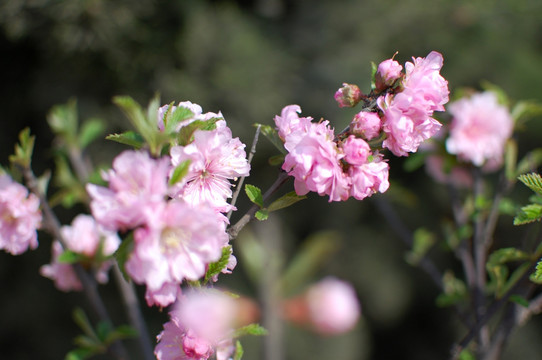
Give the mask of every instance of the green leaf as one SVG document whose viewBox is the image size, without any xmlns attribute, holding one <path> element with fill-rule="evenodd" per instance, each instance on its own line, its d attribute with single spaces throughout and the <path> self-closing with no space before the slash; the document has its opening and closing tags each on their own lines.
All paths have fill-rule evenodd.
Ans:
<svg viewBox="0 0 542 360">
<path fill-rule="evenodd" d="M 529 301 L 520 295 L 514 294 L 509 297 L 509 300 L 525 308 L 528 308 L 529 306 Z"/>
<path fill-rule="evenodd" d="M 116 251 L 113 255 L 117 261 L 119 268 L 123 274 L 126 281 L 130 281 L 131 280 L 130 276 L 126 272 L 124 266 L 130 255 L 134 247 L 134 243 L 133 232 L 131 232 L 121 243 Z"/>
<path fill-rule="evenodd" d="M 57 260 L 59 263 L 68 264 L 72 264 L 87 260 L 89 258 L 88 257 L 82 254 L 77 253 L 70 250 L 63 250 L 65 251 L 61 254 L 60 254 Z"/>
<path fill-rule="evenodd" d="M 258 210 L 255 214 L 255 218 L 261 221 L 267 220 L 269 215 L 269 211 L 266 209 L 265 208 Z"/>
<path fill-rule="evenodd" d="M 375 90 L 376 89 L 376 85 L 375 78 L 376 80 L 376 75 L 378 68 L 377 64 L 375 62 L 371 61 L 371 90 Z"/>
<path fill-rule="evenodd" d="M 496 265 L 504 264 L 508 262 L 516 261 L 520 261 L 529 259 L 529 254 L 523 251 L 512 247 L 507 248 L 502 248 L 495 251 L 490 255 L 487 263 L 487 267 L 498 266 Z"/>
<path fill-rule="evenodd" d="M 412 250 L 406 254 L 406 259 L 409 264 L 414 265 L 418 264 L 420 260 L 424 257 L 430 248 L 435 244 L 436 240 L 435 235 L 424 228 L 419 228 L 414 232 L 413 237 L 413 243 Z"/>
<path fill-rule="evenodd" d="M 511 111 L 512 117 L 517 125 L 522 125 L 530 118 L 538 116 L 542 114 L 542 104 L 534 101 L 518 101 L 514 106 Z"/>
<path fill-rule="evenodd" d="M 516 171 L 517 161 L 517 154 L 518 150 L 516 141 L 513 139 L 508 139 L 505 145 L 504 161 L 505 175 L 508 181 L 515 181 L 517 175 Z"/>
<path fill-rule="evenodd" d="M 253 185 L 247 184 L 245 186 L 245 191 L 250 201 L 257 205 L 262 209 L 264 205 L 263 200 L 261 189 Z"/>
<path fill-rule="evenodd" d="M 533 274 L 531 274 L 530 279 L 533 282 L 538 284 L 542 284 L 542 260 L 540 260 L 537 264 L 535 270 Z"/>
<path fill-rule="evenodd" d="M 542 164 L 542 148 L 537 148 L 527 153 L 518 163 L 516 171 L 516 175 L 524 174 L 537 168 Z"/>
<path fill-rule="evenodd" d="M 521 208 L 520 210 L 514 219 L 513 224 L 516 225 L 522 225 L 536 221 L 542 220 L 542 205 L 538 204 L 530 204 Z"/>
<path fill-rule="evenodd" d="M 75 98 L 71 98 L 67 104 L 57 105 L 52 108 L 48 114 L 47 120 L 50 127 L 55 134 L 63 138 L 67 143 L 72 144 L 76 141 L 77 137 L 78 118 L 77 113 L 77 102 Z"/>
<path fill-rule="evenodd" d="M 73 350 L 66 354 L 64 360 L 83 360 L 88 358 L 94 355 L 94 351 L 90 349 L 83 348 L 80 348 Z"/>
<path fill-rule="evenodd" d="M 267 208 L 269 212 L 275 211 L 281 209 L 288 207 L 304 199 L 306 199 L 306 196 L 300 196 L 295 193 L 295 191 L 286 194 L 271 203 Z"/>
<path fill-rule="evenodd" d="M 83 148 L 87 147 L 90 143 L 102 135 L 105 129 L 105 125 L 101 119 L 89 119 L 84 122 L 81 128 L 78 138 L 79 147 Z"/>
<path fill-rule="evenodd" d="M 241 341 L 236 341 L 235 352 L 233 358 L 235 360 L 241 360 L 242 356 L 243 356 L 244 352 L 243 348 L 240 342 Z"/>
<path fill-rule="evenodd" d="M 35 136 L 30 136 L 30 129 L 25 127 L 19 134 L 19 143 L 15 145 L 15 149 L 14 154 L 9 156 L 9 160 L 12 164 L 22 166 L 23 168 L 27 168 L 30 166 L 35 140 Z"/>
<path fill-rule="evenodd" d="M 209 264 L 207 271 L 204 278 L 205 283 L 209 282 L 213 277 L 221 273 L 222 270 L 225 269 L 228 264 L 230 257 L 232 253 L 232 246 L 225 246 L 222 250 L 222 254 L 219 260 L 216 262 Z"/>
<path fill-rule="evenodd" d="M 535 173 L 532 173 L 528 174 L 523 174 L 518 177 L 518 179 L 522 182 L 528 187 L 535 192 L 541 195 L 542 195 L 542 178 L 539 174 Z"/>
<path fill-rule="evenodd" d="M 127 325 L 121 325 L 116 328 L 107 332 L 103 342 L 107 345 L 109 345 L 118 340 L 126 339 L 131 338 L 135 338 L 139 335 L 137 331 L 132 327 Z"/>
<path fill-rule="evenodd" d="M 135 149 L 139 149 L 143 147 L 144 143 L 143 137 L 139 134 L 133 131 L 128 131 L 118 134 L 111 134 L 105 137 L 107 140 L 111 140 L 122 144 L 131 146 L 135 148 Z"/>
<path fill-rule="evenodd" d="M 247 335 L 259 336 L 263 336 L 268 334 L 268 331 L 264 328 L 258 324 L 253 323 L 235 330 L 234 335 L 233 333 L 233 338 L 236 338 Z"/>
<path fill-rule="evenodd" d="M 269 165 L 273 166 L 277 166 L 282 164 L 283 163 L 285 158 L 284 154 L 279 154 L 281 155 L 277 155 L 269 157 L 268 161 Z"/>
<path fill-rule="evenodd" d="M 187 175 L 191 161 L 190 160 L 186 160 L 182 162 L 177 166 L 176 166 L 169 180 L 169 186 L 171 186 L 175 184 L 181 180 Z"/>
<path fill-rule="evenodd" d="M 445 307 L 457 304 L 459 302 L 463 301 L 468 297 L 467 288 L 464 282 L 460 279 L 456 278 L 452 271 L 446 271 L 443 276 L 444 291 L 437 297 L 436 302 L 437 306 L 441 307 Z"/>
<path fill-rule="evenodd" d="M 476 358 L 474 354 L 469 350 L 467 349 L 463 349 L 459 355 L 459 360 L 476 360 Z"/>
<path fill-rule="evenodd" d="M 180 129 L 177 138 L 178 145 L 185 146 L 192 142 L 194 133 L 198 130 L 206 131 L 210 131 L 216 129 L 216 122 L 221 118 L 214 118 L 207 120 L 197 120 L 190 123 Z"/>
<path fill-rule="evenodd" d="M 73 310 L 72 316 L 75 322 L 81 329 L 85 335 L 92 339 L 96 341 L 98 341 L 98 337 L 93 328 L 88 318 L 85 313 L 81 308 L 77 307 Z"/>
<path fill-rule="evenodd" d="M 255 124 L 255 126 L 260 126 L 260 130 L 263 135 L 283 154 L 286 155 L 286 150 L 284 147 L 283 141 L 280 138 L 276 129 L 268 125 L 259 124 Z"/>
<path fill-rule="evenodd" d="M 173 113 L 170 113 L 170 106 L 167 113 L 166 112 L 164 121 L 165 127 L 165 131 L 168 133 L 172 133 L 176 132 L 176 128 L 180 123 L 193 117 L 194 117 L 194 113 L 186 107 L 177 107 Z"/>
</svg>

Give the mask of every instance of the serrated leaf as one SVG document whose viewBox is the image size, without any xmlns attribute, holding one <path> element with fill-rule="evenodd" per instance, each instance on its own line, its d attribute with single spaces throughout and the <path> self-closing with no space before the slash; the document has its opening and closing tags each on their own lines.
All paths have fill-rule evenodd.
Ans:
<svg viewBox="0 0 542 360">
<path fill-rule="evenodd" d="M 535 270 L 533 274 L 531 274 L 530 279 L 533 282 L 538 284 L 542 284 L 542 260 L 540 260 L 537 264 Z"/>
<path fill-rule="evenodd" d="M 260 188 L 253 185 L 247 184 L 245 186 L 245 192 L 247 195 L 250 201 L 257 205 L 261 208 L 264 206 L 262 193 Z"/>
<path fill-rule="evenodd" d="M 247 335 L 260 336 L 267 335 L 268 331 L 264 328 L 258 324 L 253 323 L 235 330 L 234 335 L 233 333 L 233 338 L 236 338 Z"/>
<path fill-rule="evenodd" d="M 23 168 L 30 167 L 31 159 L 33 152 L 35 140 L 35 136 L 30 136 L 30 128 L 24 128 L 19 134 L 19 142 L 15 146 L 14 154 L 9 156 L 9 161 L 13 164 L 22 166 Z"/>
<path fill-rule="evenodd" d="M 256 126 L 260 126 L 260 130 L 263 135 L 283 154 L 285 155 L 287 152 L 284 146 L 283 142 L 278 135 L 278 133 L 275 128 L 272 127 L 268 125 L 259 124 L 255 124 Z"/>
<path fill-rule="evenodd" d="M 176 132 L 177 127 L 180 123 L 193 117 L 194 117 L 194 113 L 186 107 L 177 107 L 173 113 L 169 113 L 170 107 L 165 115 L 164 124 L 165 122 L 165 132 L 170 133 Z"/>
<path fill-rule="evenodd" d="M 241 360 L 244 353 L 243 347 L 242 346 L 240 342 L 241 341 L 236 341 L 235 351 L 233 359 L 236 360 Z"/>
<path fill-rule="evenodd" d="M 268 206 L 267 210 L 270 212 L 285 208 L 294 204 L 304 199 L 306 199 L 306 196 L 300 196 L 295 193 L 295 191 L 286 194 L 274 201 Z"/>
<path fill-rule="evenodd" d="M 79 147 L 83 148 L 87 147 L 90 143 L 102 135 L 105 129 L 105 125 L 101 119 L 89 119 L 84 122 L 79 133 L 78 139 Z"/>
<path fill-rule="evenodd" d="M 255 218 L 261 221 L 267 220 L 269 215 L 269 211 L 266 209 L 265 208 L 258 210 L 255 214 Z"/>
<path fill-rule="evenodd" d="M 509 262 L 514 261 L 518 261 L 525 260 L 529 259 L 529 254 L 523 251 L 512 247 L 507 248 L 502 248 L 495 251 L 490 255 L 487 263 L 487 267 L 495 266 Z"/>
<path fill-rule="evenodd" d="M 169 180 L 169 186 L 173 186 L 181 180 L 187 175 L 191 161 L 190 160 L 186 160 L 182 162 L 177 166 L 176 166 Z"/>
<path fill-rule="evenodd" d="M 58 262 L 64 264 L 72 264 L 80 262 L 88 259 L 88 257 L 82 254 L 77 253 L 70 250 L 64 250 L 64 252 L 60 254 L 58 258 L 57 259 Z"/>
<path fill-rule="evenodd" d="M 221 118 L 213 118 L 208 120 L 197 120 L 190 123 L 185 126 L 181 127 L 177 136 L 177 141 L 180 146 L 185 146 L 192 142 L 194 133 L 198 130 L 206 131 L 210 131 L 216 129 L 216 122 Z"/>
<path fill-rule="evenodd" d="M 122 144 L 131 146 L 135 148 L 135 149 L 139 149 L 143 147 L 144 143 L 143 137 L 139 134 L 133 131 L 128 131 L 118 134 L 111 134 L 105 137 L 107 140 L 111 140 Z"/>
<path fill-rule="evenodd" d="M 513 224 L 516 225 L 522 225 L 536 221 L 542 220 L 542 205 L 538 204 L 530 204 L 521 208 L 520 210 L 514 219 Z"/>
<path fill-rule="evenodd" d="M 535 173 L 532 173 L 528 174 L 523 174 L 517 177 L 522 182 L 528 187 L 535 192 L 541 195 L 542 195 L 542 178 L 539 174 Z"/>
<path fill-rule="evenodd" d="M 205 283 L 209 282 L 214 276 L 218 275 L 225 269 L 229 262 L 232 252 L 232 246 L 227 246 L 222 249 L 222 254 L 220 258 L 217 262 L 212 263 L 208 265 L 208 268 L 204 278 Z"/>
</svg>

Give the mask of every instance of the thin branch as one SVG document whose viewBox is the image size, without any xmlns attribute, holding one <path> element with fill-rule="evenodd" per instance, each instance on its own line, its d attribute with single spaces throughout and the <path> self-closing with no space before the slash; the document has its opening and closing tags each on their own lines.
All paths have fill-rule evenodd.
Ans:
<svg viewBox="0 0 542 360">
<path fill-rule="evenodd" d="M 256 146 L 258 142 L 260 132 L 261 128 L 261 124 L 258 124 L 256 130 L 253 140 L 252 144 L 251 149 L 248 156 L 248 163 L 251 164 L 251 162 L 256 152 Z M 236 191 L 235 192 L 232 197 L 231 206 L 235 206 L 238 197 L 242 188 L 245 179 L 245 175 L 241 177 L 237 185 Z M 231 209 L 227 215 L 228 220 L 230 219 L 233 212 Z"/>
</svg>

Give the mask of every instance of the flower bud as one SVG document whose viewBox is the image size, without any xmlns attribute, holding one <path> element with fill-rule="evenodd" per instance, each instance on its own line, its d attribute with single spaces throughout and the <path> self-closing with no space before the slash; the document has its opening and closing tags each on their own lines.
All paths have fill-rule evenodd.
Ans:
<svg viewBox="0 0 542 360">
<path fill-rule="evenodd" d="M 352 107 L 356 105 L 361 99 L 363 95 L 357 85 L 343 83 L 343 87 L 337 90 L 334 96 L 335 99 L 338 103 L 340 107 Z"/>
<path fill-rule="evenodd" d="M 370 140 L 379 136 L 381 129 L 381 120 L 378 114 L 375 112 L 362 111 L 355 115 L 350 125 L 350 131 L 353 135 L 360 136 L 366 139 L 366 140 Z"/>
<path fill-rule="evenodd" d="M 380 63 L 377 70 L 375 77 L 375 85 L 377 90 L 380 91 L 384 90 L 389 87 L 392 87 L 398 79 L 402 77 L 402 66 L 396 61 L 392 59 L 388 59 Z"/>
</svg>

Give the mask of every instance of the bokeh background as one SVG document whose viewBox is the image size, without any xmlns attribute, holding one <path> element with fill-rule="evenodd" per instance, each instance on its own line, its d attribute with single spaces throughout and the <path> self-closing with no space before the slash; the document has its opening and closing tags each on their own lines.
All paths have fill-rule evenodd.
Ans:
<svg viewBox="0 0 542 360">
<path fill-rule="evenodd" d="M 108 133 L 128 127 L 128 122 L 110 100 L 116 95 L 129 95 L 145 105 L 157 91 L 164 103 L 187 100 L 200 104 L 205 111 L 222 111 L 235 136 L 250 145 L 254 132 L 253 123 L 272 124 L 272 119 L 287 104 L 300 104 L 304 115 L 328 119 L 339 129 L 347 125 L 356 110 L 338 109 L 332 95 L 343 82 L 357 83 L 362 90 L 369 91 L 371 62 L 377 63 L 392 56 L 401 63 L 436 50 L 443 54 L 445 61 L 442 73 L 452 89 L 468 86 L 478 88 L 482 79 L 502 87 L 512 99 L 542 100 L 542 3 L 538 0 L 216 0 L 1 0 L 0 7 L 0 95 L 2 130 L 0 134 L 0 164 L 6 165 L 19 131 L 28 126 L 37 137 L 33 168 L 39 174 L 53 166 L 50 144 L 54 139 L 45 119 L 51 107 L 76 97 L 80 119 L 95 117 L 105 119 Z M 269 233 L 280 238 L 276 255 L 285 268 L 309 237 L 325 237 L 333 249 L 306 280 L 315 281 L 329 274 L 353 282 L 363 307 L 363 317 L 354 332 L 334 338 L 321 338 L 299 327 L 283 325 L 284 359 L 447 359 L 452 344 L 466 333 L 449 310 L 435 307 L 438 290 L 423 271 L 407 264 L 404 259 L 406 249 L 395 228 L 386 221 L 373 200 L 328 204 L 326 199 L 312 194 L 307 200 L 273 216 L 270 222 L 252 227 L 242 236 L 263 239 Z M 73 307 L 86 304 L 81 294 L 56 292 L 51 281 L 38 275 L 39 267 L 50 260 L 50 239 L 43 235 L 38 249 L 17 257 L 0 252 L 0 359 L 61 359 L 73 346 L 72 337 L 80 332 L 70 317 Z M 390 161 L 393 184 L 389 194 L 380 195 L 392 205 L 410 232 L 421 226 L 437 231 L 443 218 L 450 216 L 446 195 L 442 187 L 433 184 L 422 169 L 409 174 L 403 170 L 404 158 Z M 537 320 L 514 332 L 503 359 L 539 359 L 542 353 L 541 326 Z M 249 182 L 264 189 L 275 180 L 277 169 L 267 166 L 267 159 L 276 152 L 266 139 L 260 139 Z M 257 299 L 261 292 L 241 258 L 236 272 L 221 279 L 232 290 Z M 103 140 L 94 144 L 90 150 L 96 162 L 106 164 L 122 148 Z M 520 154 L 540 144 L 541 127 L 537 119 L 520 136 Z M 116 320 L 124 322 L 122 307 L 117 306 L 114 286 L 105 286 L 102 290 Z M 151 334 L 158 334 L 167 315 L 154 309 L 145 310 Z M 245 359 L 261 359 L 262 339 L 245 339 Z M 504 217 L 500 236 L 520 237 L 511 230 L 512 217 Z M 57 208 L 60 218 L 68 224 L 74 211 Z M 445 255 L 439 261 L 441 268 L 457 266 Z M 249 206 L 244 199 L 239 204 L 240 213 Z M 518 192 L 519 201 L 527 199 L 527 193 Z"/>
</svg>

